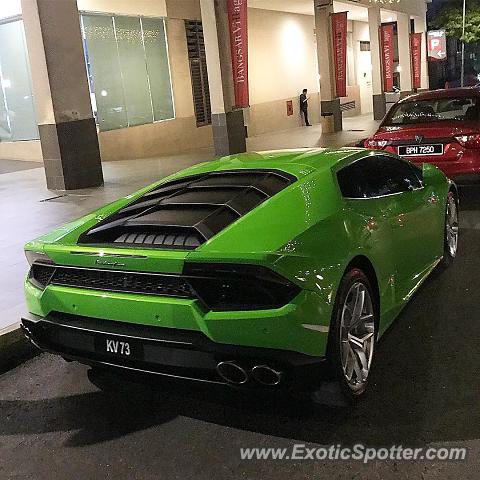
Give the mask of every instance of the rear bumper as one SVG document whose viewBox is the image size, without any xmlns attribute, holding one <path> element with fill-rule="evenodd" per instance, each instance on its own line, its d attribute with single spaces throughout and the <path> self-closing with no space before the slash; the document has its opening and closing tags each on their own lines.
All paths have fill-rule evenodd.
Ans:
<svg viewBox="0 0 480 480">
<path fill-rule="evenodd" d="M 22 329 L 33 344 L 43 351 L 58 354 L 66 358 L 93 366 L 100 366 L 187 380 L 192 380 L 216 384 L 228 384 L 216 371 L 217 363 L 224 361 L 234 361 L 248 373 L 248 380 L 243 386 L 248 388 L 261 386 L 252 378 L 251 371 L 257 365 L 267 365 L 282 373 L 281 385 L 293 388 L 315 387 L 328 374 L 327 363 L 324 357 L 316 357 L 290 351 L 220 344 L 214 342 L 200 332 L 130 324 L 122 322 L 114 322 L 68 314 L 54 313 L 44 317 L 29 314 L 22 317 Z M 108 351 L 107 342 L 128 343 L 129 355 Z"/>
<path fill-rule="evenodd" d="M 404 158 L 419 165 L 425 163 L 429 163 L 436 166 L 448 177 L 459 183 L 473 183 L 480 178 L 480 151 L 470 149 L 459 152 L 455 157 L 446 159 L 444 156 L 407 157 Z M 397 155 L 397 147 L 389 147 L 384 150 Z"/>
</svg>

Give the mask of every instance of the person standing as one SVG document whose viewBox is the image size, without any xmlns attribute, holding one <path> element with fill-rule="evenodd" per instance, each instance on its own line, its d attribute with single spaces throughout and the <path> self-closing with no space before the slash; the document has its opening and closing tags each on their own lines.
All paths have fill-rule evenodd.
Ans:
<svg viewBox="0 0 480 480">
<path fill-rule="evenodd" d="M 312 126 L 309 122 L 308 115 L 308 103 L 309 97 L 307 97 L 307 89 L 303 89 L 303 91 L 301 95 L 300 96 L 300 111 L 304 118 L 306 127 L 307 126 Z"/>
</svg>

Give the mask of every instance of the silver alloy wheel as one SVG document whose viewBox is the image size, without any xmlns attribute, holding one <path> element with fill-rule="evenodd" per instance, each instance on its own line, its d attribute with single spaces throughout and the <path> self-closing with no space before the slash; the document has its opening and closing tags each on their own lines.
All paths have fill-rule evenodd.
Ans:
<svg viewBox="0 0 480 480">
<path fill-rule="evenodd" d="M 369 292 L 364 283 L 356 282 L 351 287 L 346 297 L 341 314 L 340 348 L 341 360 L 344 376 L 350 389 L 355 392 L 363 389 L 368 377 L 373 357 L 375 341 L 375 321 L 373 303 Z"/>
<path fill-rule="evenodd" d="M 447 206 L 446 221 L 446 236 L 448 252 L 451 257 L 455 258 L 457 253 L 458 245 L 459 226 L 458 219 L 458 210 L 456 201 L 454 196 L 451 193 L 448 198 Z"/>
</svg>

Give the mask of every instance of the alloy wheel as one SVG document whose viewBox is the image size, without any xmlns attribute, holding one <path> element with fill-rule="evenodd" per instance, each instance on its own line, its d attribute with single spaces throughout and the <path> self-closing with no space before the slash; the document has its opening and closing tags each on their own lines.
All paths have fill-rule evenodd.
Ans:
<svg viewBox="0 0 480 480">
<path fill-rule="evenodd" d="M 448 252 L 451 257 L 455 258 L 457 253 L 458 245 L 459 226 L 458 219 L 458 210 L 456 201 L 454 196 L 450 194 L 448 198 L 447 206 L 446 221 L 446 236 Z"/>
<path fill-rule="evenodd" d="M 370 293 L 365 284 L 356 281 L 351 287 L 345 299 L 341 315 L 340 346 L 341 362 L 344 376 L 349 387 L 354 393 L 363 389 L 367 381 L 371 366 L 373 357 L 375 341 L 375 320 L 373 304 Z"/>
</svg>

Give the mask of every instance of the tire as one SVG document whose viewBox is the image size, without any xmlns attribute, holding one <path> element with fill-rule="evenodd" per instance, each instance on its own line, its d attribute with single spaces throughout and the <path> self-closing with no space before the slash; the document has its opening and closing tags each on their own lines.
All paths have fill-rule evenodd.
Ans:
<svg viewBox="0 0 480 480">
<path fill-rule="evenodd" d="M 441 262 L 441 268 L 448 268 L 454 261 L 457 255 L 458 251 L 459 224 L 458 222 L 459 204 L 457 196 L 454 191 L 450 190 L 448 194 L 445 209 L 444 241 L 444 249 L 443 258 Z"/>
<path fill-rule="evenodd" d="M 346 273 L 341 281 L 337 294 L 333 310 L 327 354 L 333 374 L 339 383 L 345 397 L 350 404 L 359 400 L 365 394 L 372 365 L 378 331 L 378 308 L 369 279 L 361 269 L 353 268 Z M 362 302 L 361 306 L 358 302 Z"/>
</svg>

